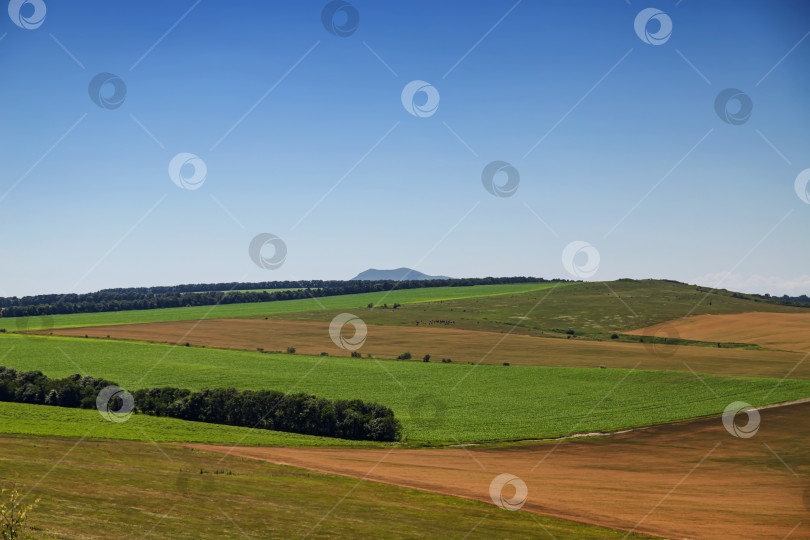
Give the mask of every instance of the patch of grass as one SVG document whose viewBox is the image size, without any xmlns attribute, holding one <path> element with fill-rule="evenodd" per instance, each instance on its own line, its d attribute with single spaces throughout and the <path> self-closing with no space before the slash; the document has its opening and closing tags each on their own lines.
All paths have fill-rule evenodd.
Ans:
<svg viewBox="0 0 810 540">
<path fill-rule="evenodd" d="M 325 309 L 330 310 L 365 309 L 369 303 L 407 304 L 417 302 L 433 302 L 454 299 L 507 294 L 545 289 L 554 285 L 547 283 L 520 283 L 497 285 L 481 285 L 462 287 L 443 287 L 394 290 L 389 293 L 381 292 L 255 303 L 225 304 L 214 306 L 201 306 L 113 312 L 66 314 L 47 317 L 27 317 L 0 319 L 0 327 L 12 332 L 19 329 L 32 330 L 133 323 L 240 317 L 263 317 L 275 314 L 288 313 Z"/>
<path fill-rule="evenodd" d="M 178 442 L 199 442 L 266 446 L 386 446 L 382 443 L 370 443 L 265 430 L 187 421 L 175 419 L 134 414 L 124 422 L 118 423 L 105 420 L 96 410 L 78 409 L 40 405 L 0 402 L 0 433 L 112 439 Z"/>
<path fill-rule="evenodd" d="M 4 365 L 26 370 L 37 369 L 52 377 L 63 377 L 79 371 L 112 380 L 131 390 L 154 386 L 177 386 L 194 390 L 206 387 L 228 387 L 305 392 L 332 399 L 354 398 L 381 403 L 393 408 L 409 441 L 459 442 L 541 438 L 593 431 L 612 430 L 719 413 L 732 401 L 745 401 L 756 406 L 810 396 L 810 381 L 728 377 L 705 375 L 700 379 L 690 372 L 519 366 L 478 365 L 310 356 L 177 347 L 163 345 L 56 337 L 0 335 L 0 356 Z"/>
<path fill-rule="evenodd" d="M 24 493 L 33 488 L 26 500 L 42 499 L 28 521 L 37 538 L 108 538 L 112 527 L 135 538 L 268 538 L 335 537 L 420 538 L 431 537 L 476 538 L 535 538 L 547 532 L 561 539 L 584 538 L 622 538 L 626 533 L 524 512 L 509 512 L 485 503 L 262 462 L 208 453 L 170 445 L 156 445 L 148 442 L 104 441 L 12 436 L 0 436 L 0 487 L 8 487 L 15 481 Z"/>
</svg>

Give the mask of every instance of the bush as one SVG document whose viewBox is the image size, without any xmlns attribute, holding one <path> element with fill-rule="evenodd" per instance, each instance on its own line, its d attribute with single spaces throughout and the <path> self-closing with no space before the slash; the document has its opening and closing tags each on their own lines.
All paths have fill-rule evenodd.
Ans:
<svg viewBox="0 0 810 540">
<path fill-rule="evenodd" d="M 506 366 L 510 366 L 510 363 L 508 362 L 503 362 L 503 364 L 501 365 Z"/>
<path fill-rule="evenodd" d="M 401 354 L 397 357 L 397 358 L 401 360 L 408 360 L 412 358 L 412 356 L 410 352 L 405 352 Z"/>
<path fill-rule="evenodd" d="M 609 337 L 614 340 L 619 338 L 618 334 L 614 333 Z"/>
<path fill-rule="evenodd" d="M 442 363 L 452 363 L 452 359 L 448 358 L 442 358 Z"/>
<path fill-rule="evenodd" d="M 423 362 L 429 362 L 431 357 L 431 355 L 430 354 L 426 354 L 423 358 Z"/>
<path fill-rule="evenodd" d="M 321 352 L 320 355 L 322 357 L 327 357 L 329 356 L 328 352 Z"/>
<path fill-rule="evenodd" d="M 352 351 L 351 353 L 351 357 L 354 358 L 361 358 L 362 356 L 362 354 L 360 352 L 356 351 Z"/>
<path fill-rule="evenodd" d="M 291 346 L 286 348 L 286 352 L 290 354 L 294 354 L 296 352 L 296 348 Z"/>
<path fill-rule="evenodd" d="M 566 332 L 566 334 L 571 336 L 575 335 L 575 331 L 572 329 L 568 329 Z"/>
<path fill-rule="evenodd" d="M 24 505 L 22 502 L 23 495 L 15 488 L 11 489 L 6 501 L 6 495 L 7 489 L 0 490 L 0 496 L 2 496 L 2 501 L 0 501 L 0 539 L 9 540 L 23 538 L 25 531 L 25 524 L 31 510 L 33 510 L 40 500 L 38 497 L 31 505 Z"/>
</svg>

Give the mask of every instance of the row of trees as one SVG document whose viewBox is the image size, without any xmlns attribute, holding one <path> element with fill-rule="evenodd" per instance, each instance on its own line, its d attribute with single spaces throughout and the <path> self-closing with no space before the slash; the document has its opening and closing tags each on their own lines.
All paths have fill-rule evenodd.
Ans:
<svg viewBox="0 0 810 540">
<path fill-rule="evenodd" d="M 400 438 L 401 426 L 390 408 L 374 403 L 367 403 L 360 400 L 330 400 L 303 393 L 289 394 L 267 390 L 205 389 L 197 392 L 176 388 L 153 388 L 134 391 L 135 412 L 194 421 L 247 427 L 357 440 L 392 441 Z M 103 379 L 75 374 L 62 379 L 51 379 L 39 371 L 24 372 L 0 366 L 0 401 L 37 404 L 90 409 L 97 407 L 96 400 L 102 389 L 115 383 Z M 110 404 L 111 411 L 121 407 L 120 397 L 115 397 L 116 402 Z"/>
<path fill-rule="evenodd" d="M 319 436 L 358 440 L 392 441 L 400 438 L 401 426 L 390 408 L 374 403 L 367 403 L 360 400 L 331 400 L 303 393 L 289 394 L 267 390 L 206 389 L 196 392 L 175 388 L 156 388 L 133 392 L 137 410 L 150 415 L 165 416 L 187 420 L 299 433 Z"/>
<path fill-rule="evenodd" d="M 94 293 L 0 298 L 0 318 L 62 314 L 135 310 L 226 304 L 264 302 L 385 291 L 396 289 L 448 286 L 462 286 L 547 281 L 540 278 L 512 277 L 508 278 L 481 278 L 410 281 L 325 281 L 321 280 L 207 284 L 125 289 L 108 289 Z"/>
</svg>

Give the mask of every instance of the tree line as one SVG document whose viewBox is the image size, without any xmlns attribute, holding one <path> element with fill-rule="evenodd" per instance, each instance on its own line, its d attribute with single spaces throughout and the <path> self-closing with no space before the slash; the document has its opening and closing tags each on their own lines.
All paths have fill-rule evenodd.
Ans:
<svg viewBox="0 0 810 540">
<path fill-rule="evenodd" d="M 195 392 L 185 389 L 165 387 L 138 390 L 132 393 L 135 403 L 134 412 L 193 421 L 255 428 L 356 440 L 391 441 L 398 440 L 401 434 L 401 425 L 391 409 L 382 405 L 358 400 L 331 400 L 304 393 L 290 394 L 268 390 L 205 389 Z M 116 383 L 104 379 L 74 374 L 62 379 L 51 379 L 39 371 L 26 372 L 0 366 L 0 401 L 89 409 L 95 408 L 98 395 L 104 388 Z M 120 397 L 115 397 L 109 408 L 114 411 L 121 407 Z"/>
<path fill-rule="evenodd" d="M 541 278 L 521 277 L 491 278 L 446 279 L 413 281 L 326 281 L 320 280 L 206 284 L 124 289 L 107 289 L 92 293 L 59 295 L 55 294 L 21 297 L 0 297 L 0 318 L 63 314 L 120 311 L 227 304 L 265 302 L 386 291 L 396 289 L 519 283 L 530 282 L 559 282 L 565 280 L 545 280 Z"/>
</svg>

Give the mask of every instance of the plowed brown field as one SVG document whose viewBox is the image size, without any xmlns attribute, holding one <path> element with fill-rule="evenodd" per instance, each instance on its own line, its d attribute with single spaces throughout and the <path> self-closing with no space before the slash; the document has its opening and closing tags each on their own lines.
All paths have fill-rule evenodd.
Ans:
<svg viewBox="0 0 810 540">
<path fill-rule="evenodd" d="M 745 350 L 696 346 L 655 345 L 548 338 L 513 334 L 452 329 L 381 326 L 369 325 L 367 339 L 360 352 L 382 358 L 394 358 L 405 351 L 411 352 L 415 360 L 420 360 L 426 354 L 431 354 L 433 361 L 439 361 L 444 357 L 452 358 L 453 362 L 478 362 L 498 364 L 586 367 L 606 366 L 610 368 L 664 369 L 744 376 L 783 377 L 791 371 L 791 378 L 810 378 L 810 361 L 802 362 L 803 354 L 794 352 Z M 348 356 L 349 352 L 334 345 L 329 336 L 329 324 L 321 322 L 242 319 L 211 319 L 199 321 L 164 322 L 60 329 L 51 331 L 60 335 L 101 337 L 197 345 L 250 350 L 282 351 L 293 345 L 299 353 L 317 355 L 324 351 L 334 356 Z"/>
<path fill-rule="evenodd" d="M 638 335 L 667 335 L 672 336 L 671 329 L 674 329 L 681 338 L 700 341 L 748 343 L 768 348 L 806 353 L 810 351 L 810 313 L 780 313 L 750 312 L 748 313 L 721 315 L 702 315 L 684 318 L 632 331 L 626 333 Z"/>
<path fill-rule="evenodd" d="M 726 431 L 719 418 L 705 419 L 606 437 L 495 448 L 478 447 L 431 449 L 357 450 L 230 447 L 187 445 L 198 449 L 256 459 L 489 502 L 491 481 L 502 472 L 517 475 L 529 488 L 524 510 L 610 527 L 676 538 L 810 538 L 810 451 L 807 442 L 810 431 L 810 402 L 762 410 L 760 430 L 750 439 L 735 438 Z M 506 498 L 515 493 L 504 491 Z"/>
</svg>

